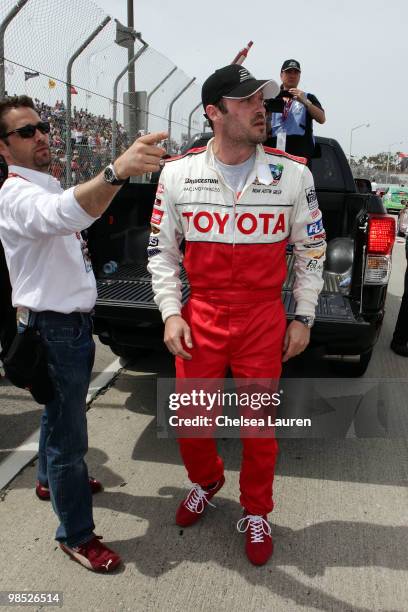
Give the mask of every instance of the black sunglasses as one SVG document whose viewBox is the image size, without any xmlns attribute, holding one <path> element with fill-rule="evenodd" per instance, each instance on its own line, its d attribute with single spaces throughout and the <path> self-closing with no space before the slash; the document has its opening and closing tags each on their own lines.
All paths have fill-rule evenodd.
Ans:
<svg viewBox="0 0 408 612">
<path fill-rule="evenodd" d="M 14 133 L 18 134 L 21 138 L 26 139 L 32 138 L 34 136 L 37 129 L 43 134 L 48 134 L 50 131 L 50 122 L 45 122 L 39 121 L 36 125 L 30 124 L 21 127 L 11 131 L 5 134 L 2 138 L 6 138 Z"/>
</svg>

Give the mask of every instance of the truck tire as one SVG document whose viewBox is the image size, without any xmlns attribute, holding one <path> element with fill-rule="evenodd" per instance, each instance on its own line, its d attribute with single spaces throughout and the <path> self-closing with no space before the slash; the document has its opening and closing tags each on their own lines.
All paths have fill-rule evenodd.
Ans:
<svg viewBox="0 0 408 612">
<path fill-rule="evenodd" d="M 364 375 L 368 367 L 369 363 L 371 359 L 373 350 L 372 349 L 365 353 L 364 353 L 359 356 L 359 361 L 353 362 L 348 362 L 334 361 L 330 362 L 330 367 L 332 371 L 336 376 L 344 378 L 350 378 L 359 377 Z"/>
</svg>

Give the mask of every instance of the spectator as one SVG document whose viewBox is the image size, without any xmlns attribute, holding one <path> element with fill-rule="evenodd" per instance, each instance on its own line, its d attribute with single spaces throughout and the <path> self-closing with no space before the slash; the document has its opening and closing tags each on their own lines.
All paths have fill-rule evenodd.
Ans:
<svg viewBox="0 0 408 612">
<path fill-rule="evenodd" d="M 146 136 L 135 143 L 102 173 L 88 182 L 66 191 L 48 173 L 51 157 L 49 142 L 50 124 L 41 121 L 31 99 L 25 95 L 0 101 L 0 151 L 8 165 L 9 173 L 0 192 L 0 238 L 3 245 L 13 291 L 13 306 L 17 308 L 18 326 L 21 333 L 28 327 L 36 328 L 46 349 L 49 374 L 55 391 L 53 399 L 47 403 L 41 423 L 40 446 L 44 451 L 46 465 L 43 470 L 48 482 L 41 481 L 37 484 L 50 489 L 54 507 L 60 522 L 56 536 L 62 550 L 89 569 L 106 572 L 114 569 L 120 562 L 120 557 L 103 544 L 94 533 L 91 492 L 87 468 L 84 458 L 87 451 L 86 399 L 94 357 L 95 346 L 92 337 L 91 313 L 96 299 L 96 284 L 86 246 L 80 232 L 91 225 L 107 208 L 122 183 L 130 176 L 158 170 L 160 157 L 166 151 L 152 145 L 164 137 L 163 133 Z"/>
<path fill-rule="evenodd" d="M 272 147 L 282 150 L 294 155 L 304 157 L 310 160 L 313 156 L 315 146 L 313 135 L 313 119 L 322 124 L 326 123 L 325 113 L 318 99 L 312 93 L 306 93 L 298 88 L 301 74 L 300 64 L 297 60 L 289 59 L 283 63 L 280 74 L 282 82 L 281 91 L 276 99 L 268 104 L 269 116 L 269 137 L 265 144 Z"/>
<path fill-rule="evenodd" d="M 404 357 L 408 357 L 408 233 L 405 239 L 405 251 L 407 262 L 407 266 L 404 279 L 404 290 L 400 308 L 391 344 L 391 349 L 397 354 Z"/>
</svg>

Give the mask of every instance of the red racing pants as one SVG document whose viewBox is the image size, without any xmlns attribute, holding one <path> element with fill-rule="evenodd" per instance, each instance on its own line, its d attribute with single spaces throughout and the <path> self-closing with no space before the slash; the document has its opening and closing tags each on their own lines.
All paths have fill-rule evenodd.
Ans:
<svg viewBox="0 0 408 612">
<path fill-rule="evenodd" d="M 194 294 L 183 308 L 182 316 L 189 325 L 192 333 L 193 349 L 185 348 L 192 356 L 191 360 L 176 358 L 176 378 L 224 378 L 230 367 L 234 378 L 258 378 L 279 380 L 281 373 L 281 363 L 283 343 L 286 327 L 286 315 L 280 296 L 271 296 L 270 292 L 252 292 L 244 292 L 245 302 L 224 303 L 210 293 L 199 295 Z M 272 436 L 255 438 L 242 437 L 243 448 L 240 475 L 240 503 L 250 514 L 265 515 L 273 510 L 272 489 L 278 446 L 276 439 Z M 181 455 L 191 481 L 205 487 L 219 480 L 224 470 L 223 462 L 217 451 L 215 438 L 182 438 L 178 439 Z"/>
</svg>

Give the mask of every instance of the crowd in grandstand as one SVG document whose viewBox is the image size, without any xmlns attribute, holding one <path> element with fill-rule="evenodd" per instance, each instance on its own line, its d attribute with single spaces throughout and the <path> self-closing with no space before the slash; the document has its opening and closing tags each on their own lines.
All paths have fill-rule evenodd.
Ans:
<svg viewBox="0 0 408 612">
<path fill-rule="evenodd" d="M 71 163 L 72 183 L 74 184 L 88 180 L 106 166 L 111 160 L 112 130 L 112 120 L 103 116 L 95 115 L 82 108 L 78 109 L 74 105 L 71 123 L 71 141 L 72 159 Z M 57 101 L 55 106 L 50 106 L 35 98 L 36 109 L 42 120 L 49 122 L 51 126 L 50 137 L 50 143 L 52 155 L 51 170 L 52 175 L 64 185 L 66 181 L 66 108 L 63 101 Z M 117 154 L 123 152 L 128 146 L 127 134 L 123 126 L 118 122 L 117 127 Z"/>
</svg>

